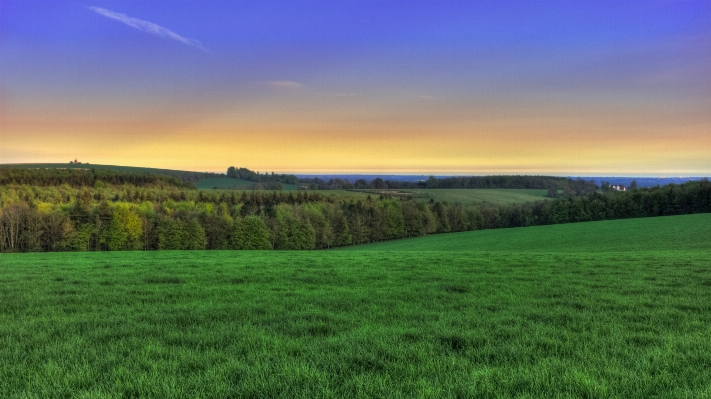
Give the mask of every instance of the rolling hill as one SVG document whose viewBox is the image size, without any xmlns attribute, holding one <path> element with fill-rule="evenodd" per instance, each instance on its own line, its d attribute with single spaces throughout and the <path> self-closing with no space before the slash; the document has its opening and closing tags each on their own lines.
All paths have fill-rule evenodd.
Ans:
<svg viewBox="0 0 711 399">
<path fill-rule="evenodd" d="M 0 168 L 53 168 L 76 169 L 103 169 L 124 172 L 145 173 L 162 174 L 178 178 L 184 181 L 194 183 L 206 178 L 225 176 L 217 173 L 188 171 L 167 169 L 127 166 L 94 164 L 84 163 L 77 164 L 61 163 L 37 163 L 31 164 L 27 163 L 25 164 L 0 164 Z"/>
<path fill-rule="evenodd" d="M 697 250 L 711 250 L 711 214 L 700 214 L 576 223 L 556 225 L 474 231 L 434 235 L 367 244 L 335 249 L 349 251 L 491 251 L 538 252 L 599 252 L 636 251 Z"/>
<path fill-rule="evenodd" d="M 0 272 L 0 397 L 278 397 L 301 398 L 327 397 L 450 398 L 468 397 L 585 398 L 706 398 L 711 392 L 709 325 L 711 321 L 710 214 L 693 215 L 448 234 L 362 246 L 356 251 L 182 251 L 1 254 Z"/>
</svg>

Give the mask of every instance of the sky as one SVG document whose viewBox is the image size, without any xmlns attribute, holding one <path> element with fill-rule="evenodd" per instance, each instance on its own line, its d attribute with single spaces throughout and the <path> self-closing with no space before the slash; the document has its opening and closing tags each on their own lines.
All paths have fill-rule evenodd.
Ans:
<svg viewBox="0 0 711 399">
<path fill-rule="evenodd" d="M 1 0 L 0 5 L 0 163 L 68 162 L 76 158 L 82 162 L 224 172 L 229 165 L 282 173 L 517 174 L 661 176 L 711 176 L 711 1 L 702 1 L 360 1 L 206 1 Z"/>
</svg>

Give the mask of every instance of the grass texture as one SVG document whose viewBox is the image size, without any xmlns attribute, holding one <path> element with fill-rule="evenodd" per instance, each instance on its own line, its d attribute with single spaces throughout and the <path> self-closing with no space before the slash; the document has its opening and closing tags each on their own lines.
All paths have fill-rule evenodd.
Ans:
<svg viewBox="0 0 711 399">
<path fill-rule="evenodd" d="M 531 251 L 511 240 L 509 250 L 429 251 L 423 240 L 418 251 L 315 251 L 210 251 L 1 254 L 0 264 L 0 397 L 135 397 L 158 398 L 258 397 L 305 398 L 351 397 L 428 398 L 705 398 L 711 394 L 711 250 L 701 249 L 709 237 L 693 236 L 693 249 L 658 249 L 646 236 L 626 252 L 602 252 L 591 238 L 579 251 Z M 683 216 L 654 219 L 666 226 L 686 225 L 700 233 L 707 219 L 688 220 Z M 604 228 L 602 222 L 550 227 Z M 529 234 L 545 242 L 549 232 L 528 228 Z M 635 225 L 626 225 L 631 234 Z"/>
</svg>

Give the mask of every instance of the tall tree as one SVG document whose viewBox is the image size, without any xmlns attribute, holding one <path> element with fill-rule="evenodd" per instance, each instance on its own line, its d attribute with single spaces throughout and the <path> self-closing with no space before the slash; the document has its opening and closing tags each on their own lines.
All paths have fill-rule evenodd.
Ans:
<svg viewBox="0 0 711 399">
<path fill-rule="evenodd" d="M 261 217 L 253 215 L 251 215 L 244 218 L 242 222 L 242 229 L 244 237 L 243 242 L 243 247 L 239 249 L 258 250 L 272 249 L 269 237 L 269 231 Z"/>
</svg>

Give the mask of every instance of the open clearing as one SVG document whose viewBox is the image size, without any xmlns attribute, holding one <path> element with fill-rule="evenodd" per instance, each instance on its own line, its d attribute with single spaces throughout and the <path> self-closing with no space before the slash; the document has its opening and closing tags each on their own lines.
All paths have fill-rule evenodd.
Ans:
<svg viewBox="0 0 711 399">
<path fill-rule="evenodd" d="M 658 222 L 657 238 L 667 226 L 673 233 L 682 225 L 697 233 L 685 237 L 689 250 L 670 250 L 644 234 L 617 252 L 602 251 L 592 238 L 580 242 L 575 253 L 564 247 L 531 252 L 532 240 L 550 243 L 566 235 L 554 228 L 610 233 L 604 225 L 631 221 L 596 222 L 535 228 L 482 231 L 480 235 L 529 230 L 507 238 L 509 249 L 476 247 L 478 251 L 428 251 L 422 240 L 419 251 L 385 251 L 383 246 L 360 252 L 326 251 L 210 251 L 0 254 L 0 397 L 403 397 L 503 397 L 542 398 L 593 397 L 647 398 L 710 397 L 711 389 L 711 260 L 706 226 L 709 214 L 634 220 Z M 615 226 L 631 234 L 640 226 Z M 468 232 L 440 236 L 471 237 Z"/>
</svg>

